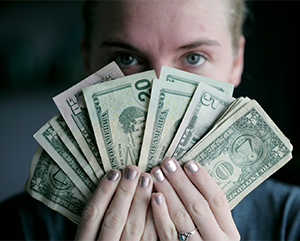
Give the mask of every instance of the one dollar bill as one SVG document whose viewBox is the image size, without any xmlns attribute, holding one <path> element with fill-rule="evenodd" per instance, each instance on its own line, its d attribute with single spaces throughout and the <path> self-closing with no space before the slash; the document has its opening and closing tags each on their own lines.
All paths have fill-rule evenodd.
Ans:
<svg viewBox="0 0 300 241">
<path fill-rule="evenodd" d="M 223 124 L 195 146 L 178 161 L 182 164 L 190 160 L 194 160 L 201 164 L 209 173 L 225 193 L 231 209 L 236 205 L 249 193 L 262 182 L 286 163 L 292 158 L 292 146 L 288 140 L 258 104 L 255 100 L 252 100 L 226 120 Z"/>
<path fill-rule="evenodd" d="M 80 220 L 82 212 L 87 202 L 87 200 L 82 194 L 79 190 L 69 178 L 62 170 L 52 159 L 46 151 L 39 145 L 38 148 L 32 160 L 30 170 L 29 176 L 24 187 L 24 188 L 31 196 L 40 201 L 50 208 L 62 214 L 78 224 Z"/>
<path fill-rule="evenodd" d="M 34 134 L 34 137 L 43 148 L 68 176 L 86 198 L 90 198 L 96 187 L 96 184 L 92 180 L 85 172 L 83 168 L 79 165 L 76 159 L 63 143 L 53 128 L 47 122 L 38 132 Z"/>
</svg>

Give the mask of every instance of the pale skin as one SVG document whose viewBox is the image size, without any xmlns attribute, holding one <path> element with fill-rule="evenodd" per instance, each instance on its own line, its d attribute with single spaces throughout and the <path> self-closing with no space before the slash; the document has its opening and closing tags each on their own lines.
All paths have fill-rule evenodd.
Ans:
<svg viewBox="0 0 300 241">
<path fill-rule="evenodd" d="M 106 2 L 99 11 L 89 52 L 85 47 L 83 39 L 81 47 L 86 74 L 90 74 L 112 61 L 116 61 L 126 75 L 150 69 L 154 69 L 158 77 L 162 65 L 173 67 L 223 81 L 233 83 L 236 87 L 240 82 L 243 66 L 244 37 L 240 36 L 238 45 L 235 50 L 232 45 L 232 37 L 227 27 L 223 1 L 173 1 L 142 1 Z M 75 239 L 82 240 L 157 240 L 157 236 L 162 240 L 178 240 L 177 233 L 193 231 L 197 226 L 197 232 L 188 240 L 239 240 L 240 237 L 235 225 L 224 193 L 205 170 L 198 164 L 192 161 L 187 164 L 182 168 L 175 159 L 165 159 L 159 167 L 155 167 L 150 174 L 140 172 L 137 166 L 129 166 L 121 173 L 115 170 L 114 180 L 108 174 L 101 180 L 96 191 L 87 205 Z M 133 178 L 129 178 L 127 169 L 136 174 Z M 151 194 L 154 185 L 156 192 Z"/>
</svg>

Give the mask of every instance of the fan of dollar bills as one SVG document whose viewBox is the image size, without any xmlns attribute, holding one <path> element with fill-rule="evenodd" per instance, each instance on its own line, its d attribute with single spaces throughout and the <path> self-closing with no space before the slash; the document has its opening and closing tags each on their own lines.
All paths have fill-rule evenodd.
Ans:
<svg viewBox="0 0 300 241">
<path fill-rule="evenodd" d="M 224 190 L 231 209 L 257 186 L 291 159 L 292 145 L 255 100 L 241 97 L 236 99 L 232 97 L 234 85 L 163 66 L 158 80 L 153 70 L 124 77 L 117 65 L 113 62 L 55 97 L 53 99 L 60 112 L 47 122 L 34 136 L 39 145 L 32 161 L 29 176 L 24 188 L 33 197 L 77 223 L 87 201 L 93 193 L 99 181 L 105 173 L 111 169 L 122 169 L 131 164 L 138 165 L 142 172 L 149 171 L 166 157 L 173 157 L 182 164 L 192 159 L 202 164 L 216 182 Z"/>
</svg>

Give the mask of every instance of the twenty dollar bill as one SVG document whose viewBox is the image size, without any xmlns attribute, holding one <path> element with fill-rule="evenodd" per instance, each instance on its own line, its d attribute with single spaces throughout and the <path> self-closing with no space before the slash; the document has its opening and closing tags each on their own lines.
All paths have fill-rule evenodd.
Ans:
<svg viewBox="0 0 300 241">
<path fill-rule="evenodd" d="M 111 81 L 84 88 L 83 91 L 93 128 L 105 171 L 112 169 L 123 169 L 128 165 L 132 164 L 136 165 L 139 158 L 145 123 L 147 117 L 147 113 L 150 96 L 150 92 L 152 81 L 156 76 L 154 70 L 132 75 Z"/>
</svg>

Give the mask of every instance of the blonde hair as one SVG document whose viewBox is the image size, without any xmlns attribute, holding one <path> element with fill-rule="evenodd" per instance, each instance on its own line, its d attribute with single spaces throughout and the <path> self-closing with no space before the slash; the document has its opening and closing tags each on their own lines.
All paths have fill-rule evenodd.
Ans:
<svg viewBox="0 0 300 241">
<path fill-rule="evenodd" d="M 228 5 L 227 10 L 228 28 L 231 34 L 232 38 L 232 45 L 235 53 L 237 53 L 239 43 L 239 39 L 240 37 L 243 33 L 243 27 L 248 11 L 246 4 L 244 0 L 226 0 Z"/>
<path fill-rule="evenodd" d="M 239 38 L 242 34 L 242 29 L 247 13 L 247 8 L 244 0 L 221 0 L 223 1 L 227 1 L 227 14 L 226 18 L 228 19 L 228 28 L 231 34 L 232 38 L 232 44 L 235 54 L 238 50 Z M 89 0 L 85 0 L 83 4 L 82 13 L 83 20 L 84 24 L 84 28 L 83 37 L 86 49 L 90 51 L 90 47 L 96 20 L 96 14 L 99 8 L 100 3 L 104 3 L 108 1 L 100 1 L 98 0 L 94 1 Z"/>
</svg>

